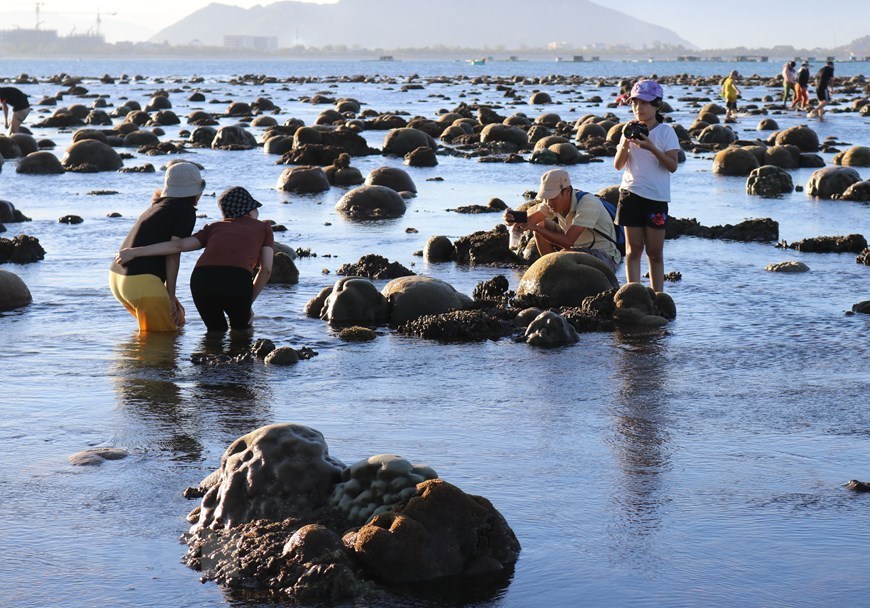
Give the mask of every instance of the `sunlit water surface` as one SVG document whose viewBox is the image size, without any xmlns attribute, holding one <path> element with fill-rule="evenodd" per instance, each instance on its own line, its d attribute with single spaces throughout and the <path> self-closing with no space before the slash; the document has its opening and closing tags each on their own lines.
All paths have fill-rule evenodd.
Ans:
<svg viewBox="0 0 870 608">
<path fill-rule="evenodd" d="M 426 263 L 414 255 L 431 235 L 461 236 L 494 227 L 497 215 L 459 215 L 446 209 L 500 197 L 512 205 L 537 184 L 541 166 L 489 164 L 442 155 L 435 169 L 408 169 L 420 192 L 402 219 L 364 223 L 346 221 L 333 210 L 344 188 L 314 196 L 287 196 L 274 190 L 283 167 L 259 150 L 240 152 L 193 150 L 183 156 L 204 165 L 209 194 L 240 183 L 264 203 L 261 216 L 288 226 L 276 239 L 318 255 L 297 261 L 302 276 L 296 286 L 269 286 L 257 302 L 256 336 L 320 354 L 291 368 L 194 366 L 190 354 L 245 346 L 207 343 L 186 286 L 197 254 L 184 255 L 179 288 L 191 321 L 180 336 L 137 336 L 132 318 L 110 297 L 106 267 L 127 231 L 161 182 L 163 157 L 135 156 L 126 166 L 155 163 L 158 174 L 70 174 L 42 177 L 17 175 L 11 160 L 3 168 L 1 193 L 34 221 L 7 225 L 8 233 L 35 235 L 48 253 L 39 264 L 2 266 L 20 275 L 34 295 L 31 307 L 0 315 L 3 367 L 0 472 L 4 566 L 0 572 L 3 603 L 10 606 L 158 606 L 253 605 L 256 601 L 229 596 L 181 564 L 186 513 L 195 506 L 180 494 L 213 470 L 230 441 L 264 424 L 293 421 L 321 430 L 333 455 L 348 464 L 376 453 L 393 453 L 433 466 L 444 479 L 494 502 L 524 546 L 511 581 L 505 588 L 464 598 L 434 594 L 395 598 L 395 606 L 755 605 L 764 606 L 862 605 L 870 589 L 869 496 L 849 493 L 842 485 L 852 478 L 870 479 L 870 414 L 868 410 L 870 327 L 867 316 L 844 314 L 855 303 L 870 298 L 870 268 L 856 264 L 854 254 L 806 254 L 755 244 L 683 238 L 666 243 L 666 270 L 682 272 L 682 281 L 666 284 L 680 315 L 666 330 L 652 335 L 584 334 L 576 346 L 546 351 L 507 341 L 445 346 L 381 330 L 371 344 L 344 344 L 324 322 L 303 316 L 304 303 L 335 280 L 338 266 L 375 252 L 470 293 L 477 283 L 503 273 L 516 288 L 519 271 Z M 173 110 L 182 118 L 195 108 L 222 113 L 227 99 L 250 101 L 263 94 L 281 107 L 278 122 L 294 116 L 310 124 L 323 107 L 297 101 L 318 92 L 358 98 L 368 108 L 431 117 L 462 102 L 511 103 L 500 91 L 463 80 L 402 92 L 406 76 L 574 73 L 607 76 L 723 72 L 730 66 L 710 64 L 500 64 L 418 63 L 22 62 L 3 61 L 3 76 L 26 72 L 41 79 L 61 71 L 88 77 L 83 85 L 117 105 L 125 96 L 145 104 L 155 89 L 172 87 Z M 870 237 L 870 208 L 866 204 L 814 200 L 799 192 L 772 201 L 746 195 L 744 179 L 713 176 L 710 155 L 690 156 L 673 178 L 672 215 L 715 225 L 771 216 L 786 240 L 861 232 Z M 504 105 L 500 113 L 555 111 L 566 121 L 609 110 L 584 98 L 612 98 L 615 88 L 518 85 L 518 101 L 543 88 L 558 102 L 551 106 Z M 395 74 L 398 82 L 236 85 L 228 77 L 246 73 L 289 75 Z M 847 112 L 812 125 L 823 138 L 868 145 L 868 120 Z M 569 168 L 576 185 L 592 191 L 618 182 L 619 175 L 607 161 Z M 66 456 L 96 445 L 122 447 L 132 456 L 94 468 L 72 468 Z M 713 89 L 668 88 L 675 121 L 688 127 L 697 110 L 676 98 L 715 93 Z M 787 260 L 803 260 L 812 272 L 794 275 L 767 273 L 764 265 Z M 372 156 L 352 161 L 364 174 L 381 165 L 401 166 L 401 159 Z M 200 86 L 216 104 L 187 102 L 192 74 L 207 78 Z M 54 139 L 59 156 L 73 133 L 33 128 L 35 136 Z M 144 74 L 142 82 L 103 85 L 101 74 Z M 202 198 L 198 226 L 219 217 L 212 197 Z M 744 139 L 755 139 L 758 117 L 745 116 L 737 125 Z M 62 90 L 55 84 L 22 86 L 36 99 Z M 775 74 L 778 64 L 741 65 L 743 73 Z M 783 128 L 807 121 L 787 112 L 773 116 Z M 85 223 L 71 226 L 56 222 L 64 214 L 80 214 Z M 844 64 L 838 74 L 860 74 L 867 64 Z M 371 145 L 381 148 L 385 132 L 366 132 Z M 28 120 L 30 127 L 53 109 L 38 107 Z M 795 184 L 805 184 L 812 170 L 792 171 Z M 747 101 L 777 90 L 749 89 Z M 185 124 L 164 129 L 174 139 Z M 94 190 L 117 190 L 116 195 L 92 196 Z"/>
</svg>

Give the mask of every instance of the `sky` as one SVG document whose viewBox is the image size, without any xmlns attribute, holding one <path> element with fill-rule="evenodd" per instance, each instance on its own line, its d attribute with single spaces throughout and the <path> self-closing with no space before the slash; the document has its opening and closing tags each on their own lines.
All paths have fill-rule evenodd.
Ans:
<svg viewBox="0 0 870 608">
<path fill-rule="evenodd" d="M 797 48 L 834 47 L 870 34 L 870 3 L 865 0 L 847 0 L 832 6 L 818 0 L 654 0 L 592 0 L 599 4 L 621 11 L 654 24 L 667 27 L 700 49 L 789 45 Z M 75 27 L 75 33 L 96 32 L 98 13 L 100 17 L 100 31 L 110 43 L 122 40 L 142 41 L 187 15 L 209 4 L 212 0 L 149 0 L 142 3 L 114 0 L 42 0 L 40 18 L 43 29 L 56 29 L 62 35 L 68 35 Z M 0 0 L 0 29 L 19 27 L 33 28 L 36 21 L 35 2 L 20 0 Z M 222 0 L 223 4 L 245 7 L 270 4 L 269 0 Z M 426 2 L 437 12 L 437 0 L 406 0 Z M 514 31 L 509 38 L 519 46 L 521 42 Z M 336 0 L 300 0 L 312 2 L 326 3 Z M 824 11 L 829 5 L 831 10 L 829 15 Z"/>
</svg>

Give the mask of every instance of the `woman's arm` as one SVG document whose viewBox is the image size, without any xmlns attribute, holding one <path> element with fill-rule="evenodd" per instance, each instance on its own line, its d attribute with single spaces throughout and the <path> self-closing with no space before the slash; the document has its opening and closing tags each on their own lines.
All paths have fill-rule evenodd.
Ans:
<svg viewBox="0 0 870 608">
<path fill-rule="evenodd" d="M 172 240 L 145 246 L 121 249 L 116 256 L 116 262 L 123 266 L 130 261 L 139 257 L 158 256 L 171 256 L 183 252 L 196 250 L 202 248 L 200 241 L 192 236 L 181 239 L 172 236 Z"/>
<path fill-rule="evenodd" d="M 253 283 L 252 304 L 257 298 L 270 278 L 273 266 L 274 250 L 272 246 L 265 246 L 261 249 L 259 269 L 254 279 Z"/>
<path fill-rule="evenodd" d="M 168 293 L 174 304 L 177 299 L 176 296 L 176 292 L 177 278 L 180 266 L 180 253 L 176 253 L 174 254 L 165 256 L 165 269 L 166 277 L 165 284 Z M 180 240 L 176 237 L 172 237 L 174 242 Z"/>
</svg>

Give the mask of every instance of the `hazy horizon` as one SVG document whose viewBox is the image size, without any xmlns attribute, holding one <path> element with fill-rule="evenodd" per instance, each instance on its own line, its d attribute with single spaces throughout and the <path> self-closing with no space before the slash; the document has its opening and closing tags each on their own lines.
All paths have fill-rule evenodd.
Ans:
<svg viewBox="0 0 870 608">
<path fill-rule="evenodd" d="M 647 0 L 591 0 L 596 3 L 671 30 L 700 49 L 734 48 L 738 47 L 765 48 L 782 45 L 798 48 L 833 48 L 870 34 L 870 2 L 848 8 L 848 19 L 827 19 L 832 25 L 819 26 L 819 19 L 825 15 L 813 0 L 800 0 L 761 2 L 754 0 L 732 0 L 728 2 L 706 5 L 700 11 L 698 3 L 685 0 L 660 0 L 653 4 Z M 61 35 L 92 33 L 102 33 L 108 42 L 130 41 L 137 42 L 146 41 L 160 31 L 212 2 L 208 0 L 154 0 L 142 5 L 103 0 L 79 0 L 72 11 L 66 0 L 45 0 L 40 3 L 40 28 L 57 30 Z M 0 9 L 0 29 L 33 28 L 36 24 L 36 3 L 14 0 L 3 3 Z M 253 0 L 227 0 L 218 3 L 245 8 L 275 3 Z M 518 47 L 524 42 L 513 32 L 509 43 Z M 334 3 L 339 0 L 295 0 L 301 2 Z M 720 16 L 728 17 L 728 26 L 723 28 Z M 428 4 L 437 12 L 436 0 Z M 709 7 L 714 7 L 717 12 L 710 16 Z"/>
</svg>

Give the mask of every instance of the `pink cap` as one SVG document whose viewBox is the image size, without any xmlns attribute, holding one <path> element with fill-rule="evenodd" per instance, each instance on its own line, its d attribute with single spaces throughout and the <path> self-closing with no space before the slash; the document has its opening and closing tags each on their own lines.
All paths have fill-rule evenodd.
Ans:
<svg viewBox="0 0 870 608">
<path fill-rule="evenodd" d="M 654 99 L 663 97 L 663 91 L 661 86 L 654 80 L 640 80 L 633 85 L 630 96 L 632 98 L 638 98 L 647 101 L 653 101 Z"/>
</svg>

